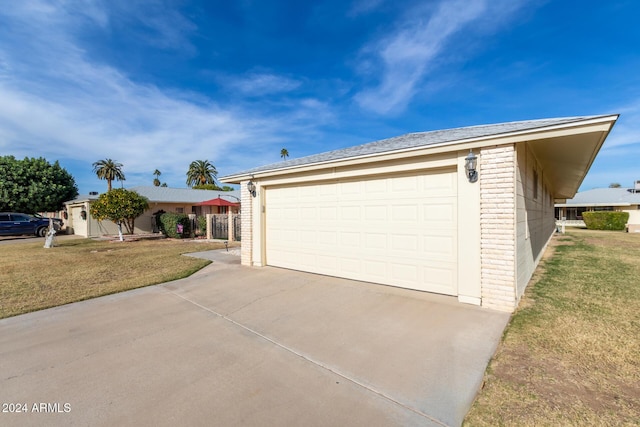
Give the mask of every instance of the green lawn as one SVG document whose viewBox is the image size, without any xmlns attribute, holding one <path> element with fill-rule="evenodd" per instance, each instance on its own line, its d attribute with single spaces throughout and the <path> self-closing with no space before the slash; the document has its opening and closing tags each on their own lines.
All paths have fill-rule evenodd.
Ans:
<svg viewBox="0 0 640 427">
<path fill-rule="evenodd" d="M 640 235 L 618 232 L 575 230 L 554 238 L 546 259 L 542 263 L 504 334 L 503 340 L 486 373 L 484 386 L 465 421 L 467 426 L 607 426 L 640 425 Z"/>
</svg>

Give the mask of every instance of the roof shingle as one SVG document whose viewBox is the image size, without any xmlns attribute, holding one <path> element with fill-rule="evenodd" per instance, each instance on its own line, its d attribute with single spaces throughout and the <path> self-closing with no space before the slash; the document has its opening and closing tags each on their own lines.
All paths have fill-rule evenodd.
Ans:
<svg viewBox="0 0 640 427">
<path fill-rule="evenodd" d="M 412 133 L 337 150 L 326 152 L 266 165 L 242 171 L 222 177 L 221 181 L 228 177 L 240 175 L 249 175 L 260 172 L 276 170 L 362 156 L 409 149 L 427 146 L 461 141 L 478 138 L 537 129 L 558 125 L 562 125 L 605 116 L 580 116 L 572 117 L 532 120 L 473 126 L 442 130 Z"/>
</svg>

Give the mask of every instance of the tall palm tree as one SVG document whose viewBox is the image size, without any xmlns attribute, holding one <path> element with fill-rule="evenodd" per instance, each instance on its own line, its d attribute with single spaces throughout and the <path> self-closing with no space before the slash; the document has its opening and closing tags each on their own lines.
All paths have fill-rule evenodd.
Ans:
<svg viewBox="0 0 640 427">
<path fill-rule="evenodd" d="M 108 187 L 108 191 L 111 191 L 112 187 L 112 180 L 118 180 L 123 181 L 126 179 L 124 174 L 122 170 L 123 165 L 111 159 L 106 159 L 104 160 L 100 160 L 94 163 L 93 164 L 93 172 L 95 172 L 98 178 L 102 180 L 107 180 Z"/>
<path fill-rule="evenodd" d="M 218 173 L 214 165 L 207 160 L 195 160 L 190 165 L 187 174 L 187 180 L 186 182 L 189 187 L 196 185 L 215 184 L 215 179 Z"/>
<path fill-rule="evenodd" d="M 282 148 L 280 154 L 281 157 L 284 161 L 289 155 L 289 153 L 287 149 L 286 148 Z"/>
<path fill-rule="evenodd" d="M 159 179 L 159 177 L 161 174 L 161 172 L 157 169 L 156 169 L 153 174 L 155 177 L 154 182 L 153 180 L 154 186 L 156 186 L 157 187 L 161 185 L 161 183 Z"/>
</svg>

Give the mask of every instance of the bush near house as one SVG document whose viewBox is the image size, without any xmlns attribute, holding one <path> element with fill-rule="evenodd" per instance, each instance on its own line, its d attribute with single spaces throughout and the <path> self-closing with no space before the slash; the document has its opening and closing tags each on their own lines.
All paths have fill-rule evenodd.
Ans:
<svg viewBox="0 0 640 427">
<path fill-rule="evenodd" d="M 205 235 L 206 233 L 206 217 L 204 216 L 199 216 L 197 219 L 197 223 L 199 234 L 200 235 Z"/>
<path fill-rule="evenodd" d="M 188 215 L 175 213 L 164 213 L 159 216 L 159 222 L 158 222 L 160 230 L 168 237 L 173 238 L 178 238 L 189 237 L 191 232 L 191 222 Z M 179 224 L 182 229 L 182 233 L 179 233 Z"/>
<path fill-rule="evenodd" d="M 582 216 L 586 226 L 588 229 L 597 230 L 624 230 L 626 226 L 629 216 L 628 212 L 595 211 L 597 212 L 583 212 Z"/>
</svg>

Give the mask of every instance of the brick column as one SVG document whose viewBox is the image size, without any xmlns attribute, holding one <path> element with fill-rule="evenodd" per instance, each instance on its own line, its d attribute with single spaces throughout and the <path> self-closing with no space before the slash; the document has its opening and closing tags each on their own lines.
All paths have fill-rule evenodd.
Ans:
<svg viewBox="0 0 640 427">
<path fill-rule="evenodd" d="M 247 188 L 248 181 L 242 181 L 241 186 L 241 265 L 251 266 L 253 261 L 252 257 L 253 239 L 253 232 L 252 227 L 253 223 L 252 219 L 253 215 L 253 198 Z"/>
<path fill-rule="evenodd" d="M 482 305 L 489 308 L 512 312 L 516 307 L 516 218 L 515 175 L 516 157 L 515 148 L 513 144 L 501 146 L 482 148 L 480 158 L 480 193 L 481 261 L 481 283 Z"/>
</svg>

